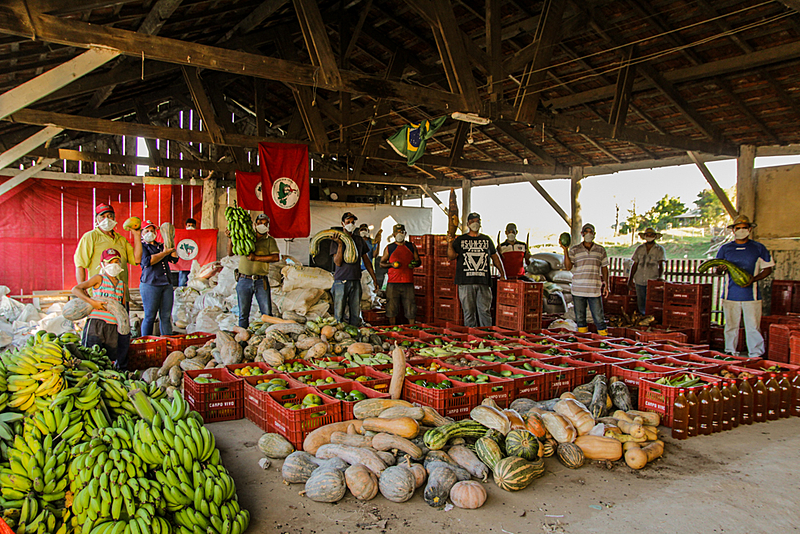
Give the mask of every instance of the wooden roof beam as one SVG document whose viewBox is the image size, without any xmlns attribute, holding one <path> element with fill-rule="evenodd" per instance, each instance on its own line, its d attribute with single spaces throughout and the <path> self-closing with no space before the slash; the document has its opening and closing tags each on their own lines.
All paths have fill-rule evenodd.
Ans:
<svg viewBox="0 0 800 534">
<path fill-rule="evenodd" d="M 501 121 L 494 121 L 492 124 L 499 130 L 522 146 L 527 150 L 532 153 L 546 165 L 556 165 L 557 163 L 556 159 L 551 156 L 542 148 L 536 145 L 525 135 L 517 130 L 509 123 Z"/>
<path fill-rule="evenodd" d="M 335 86 L 341 86 L 341 79 L 337 62 L 332 49 L 319 7 L 316 0 L 293 0 L 301 30 L 312 64 L 319 69 L 320 80 L 326 85 Z"/>
<path fill-rule="evenodd" d="M 241 168 L 237 164 L 204 160 L 184 159 L 171 159 L 147 157 L 129 156 L 99 152 L 83 151 L 61 148 L 39 148 L 29 151 L 27 156 L 59 159 L 63 160 L 92 162 L 129 165 L 131 166 L 144 165 L 151 167 L 181 168 L 186 169 L 212 171 L 223 173 L 229 173 Z"/>
<path fill-rule="evenodd" d="M 329 90 L 338 90 L 408 102 L 425 102 L 429 107 L 451 111 L 480 111 L 465 106 L 462 96 L 453 93 L 385 80 L 351 71 L 340 71 L 341 84 L 322 86 L 313 66 L 301 64 L 270 57 L 156 36 L 149 36 L 114 28 L 91 25 L 79 21 L 35 13 L 30 13 L 36 28 L 37 38 L 45 41 L 87 48 L 97 44 L 115 49 L 124 54 L 141 58 L 143 54 L 147 58 L 182 65 L 189 65 L 239 75 L 249 76 L 308 86 L 319 86 Z M 0 33 L 29 37 L 34 33 L 27 16 L 23 15 L 22 0 L 8 0 L 14 3 L 14 10 L 0 12 Z"/>
<path fill-rule="evenodd" d="M 243 35 L 250 32 L 288 3 L 288 0 L 266 0 L 253 10 L 222 37 L 217 44 L 221 44 L 226 42 L 237 36 Z"/>
<path fill-rule="evenodd" d="M 695 152 L 688 151 L 687 154 L 701 172 L 711 187 L 715 194 L 719 199 L 732 219 L 735 219 L 738 213 L 725 192 L 719 185 L 713 175 L 705 164 Z"/>
<path fill-rule="evenodd" d="M 439 179 L 416 177 L 395 175 L 381 176 L 369 175 L 363 174 L 357 181 L 351 175 L 347 173 L 319 170 L 311 171 L 311 177 L 317 179 L 344 181 L 356 181 L 362 183 L 367 183 L 389 185 L 419 186 L 423 185 L 441 187 L 461 187 L 461 180 Z"/>
</svg>

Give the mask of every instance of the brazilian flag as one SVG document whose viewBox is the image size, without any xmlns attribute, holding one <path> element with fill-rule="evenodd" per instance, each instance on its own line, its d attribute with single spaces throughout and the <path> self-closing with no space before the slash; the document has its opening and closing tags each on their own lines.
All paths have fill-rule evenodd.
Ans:
<svg viewBox="0 0 800 534">
<path fill-rule="evenodd" d="M 447 119 L 446 115 L 431 121 L 425 120 L 418 124 L 412 124 L 405 126 L 399 131 L 387 140 L 388 144 L 400 155 L 406 157 L 409 166 L 413 166 L 418 159 L 424 155 L 427 140 L 431 138 Z"/>
</svg>

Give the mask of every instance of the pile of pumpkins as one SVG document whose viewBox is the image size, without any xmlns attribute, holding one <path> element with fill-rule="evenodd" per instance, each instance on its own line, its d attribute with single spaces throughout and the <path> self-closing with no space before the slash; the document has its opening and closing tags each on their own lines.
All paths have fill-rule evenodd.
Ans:
<svg viewBox="0 0 800 534">
<path fill-rule="evenodd" d="M 305 484 L 304 495 L 317 502 L 338 502 L 349 491 L 359 500 L 370 500 L 379 493 L 392 502 L 406 502 L 422 487 L 424 502 L 434 507 L 442 507 L 449 501 L 459 508 L 475 509 L 485 504 L 487 493 L 483 485 L 491 477 L 499 488 L 508 491 L 520 491 L 545 474 L 544 457 L 556 456 L 568 469 L 581 468 L 587 460 L 616 461 L 623 457 L 630 468 L 639 469 L 663 453 L 663 443 L 657 437 L 658 415 L 653 413 L 617 410 L 609 415 L 604 407 L 597 419 L 572 391 L 558 398 L 540 402 L 519 398 L 507 409 L 502 409 L 489 397 L 472 410 L 468 419 L 456 422 L 442 416 L 430 407 L 415 406 L 403 400 L 367 399 L 354 404 L 354 420 L 330 424 L 312 431 L 305 439 L 302 451 L 297 451 L 278 434 L 267 434 L 262 438 L 261 451 L 270 458 L 285 458 L 281 475 L 288 484 Z M 608 390 L 603 375 L 582 388 Z M 603 406 L 614 403 L 604 398 Z"/>
</svg>

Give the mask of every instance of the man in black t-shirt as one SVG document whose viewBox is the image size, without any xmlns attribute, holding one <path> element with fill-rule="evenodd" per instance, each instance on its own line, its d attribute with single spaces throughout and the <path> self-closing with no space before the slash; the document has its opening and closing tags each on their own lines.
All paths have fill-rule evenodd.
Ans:
<svg viewBox="0 0 800 534">
<path fill-rule="evenodd" d="M 490 262 L 494 264 L 501 274 L 502 279 L 506 280 L 506 273 L 498 255 L 494 244 L 489 236 L 480 233 L 481 223 L 480 215 L 476 213 L 470 213 L 467 218 L 469 231 L 449 242 L 448 247 L 448 259 L 457 260 L 455 282 L 458 287 L 458 293 L 464 317 L 464 325 L 469 327 L 492 326 L 491 308 L 492 296 L 491 285 Z"/>
<path fill-rule="evenodd" d="M 356 231 L 355 222 L 358 218 L 353 214 L 347 211 L 342 217 L 343 230 L 353 239 L 358 251 L 358 259 L 353 263 L 349 263 L 344 260 L 344 251 L 345 247 L 340 238 L 333 238 L 330 250 L 335 267 L 334 276 L 334 281 L 331 291 L 333 299 L 334 317 L 339 322 L 344 322 L 346 307 L 349 312 L 348 323 L 355 326 L 361 326 L 361 314 L 360 303 L 362 294 L 361 281 L 361 262 L 363 261 L 377 288 L 378 284 L 369 255 L 369 247 Z"/>
</svg>

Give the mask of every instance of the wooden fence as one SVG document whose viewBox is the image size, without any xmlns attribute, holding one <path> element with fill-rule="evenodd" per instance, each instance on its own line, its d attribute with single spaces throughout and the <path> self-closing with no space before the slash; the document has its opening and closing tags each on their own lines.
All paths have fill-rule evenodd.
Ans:
<svg viewBox="0 0 800 534">
<path fill-rule="evenodd" d="M 727 276 L 707 273 L 697 273 L 697 267 L 706 260 L 696 259 L 666 259 L 664 278 L 667 282 L 712 283 L 712 320 L 720 324 L 724 322 L 721 303 L 722 297 L 722 286 L 725 282 Z M 612 257 L 609 261 L 609 276 L 624 276 L 625 272 L 623 264 L 624 260 L 630 258 Z"/>
</svg>

